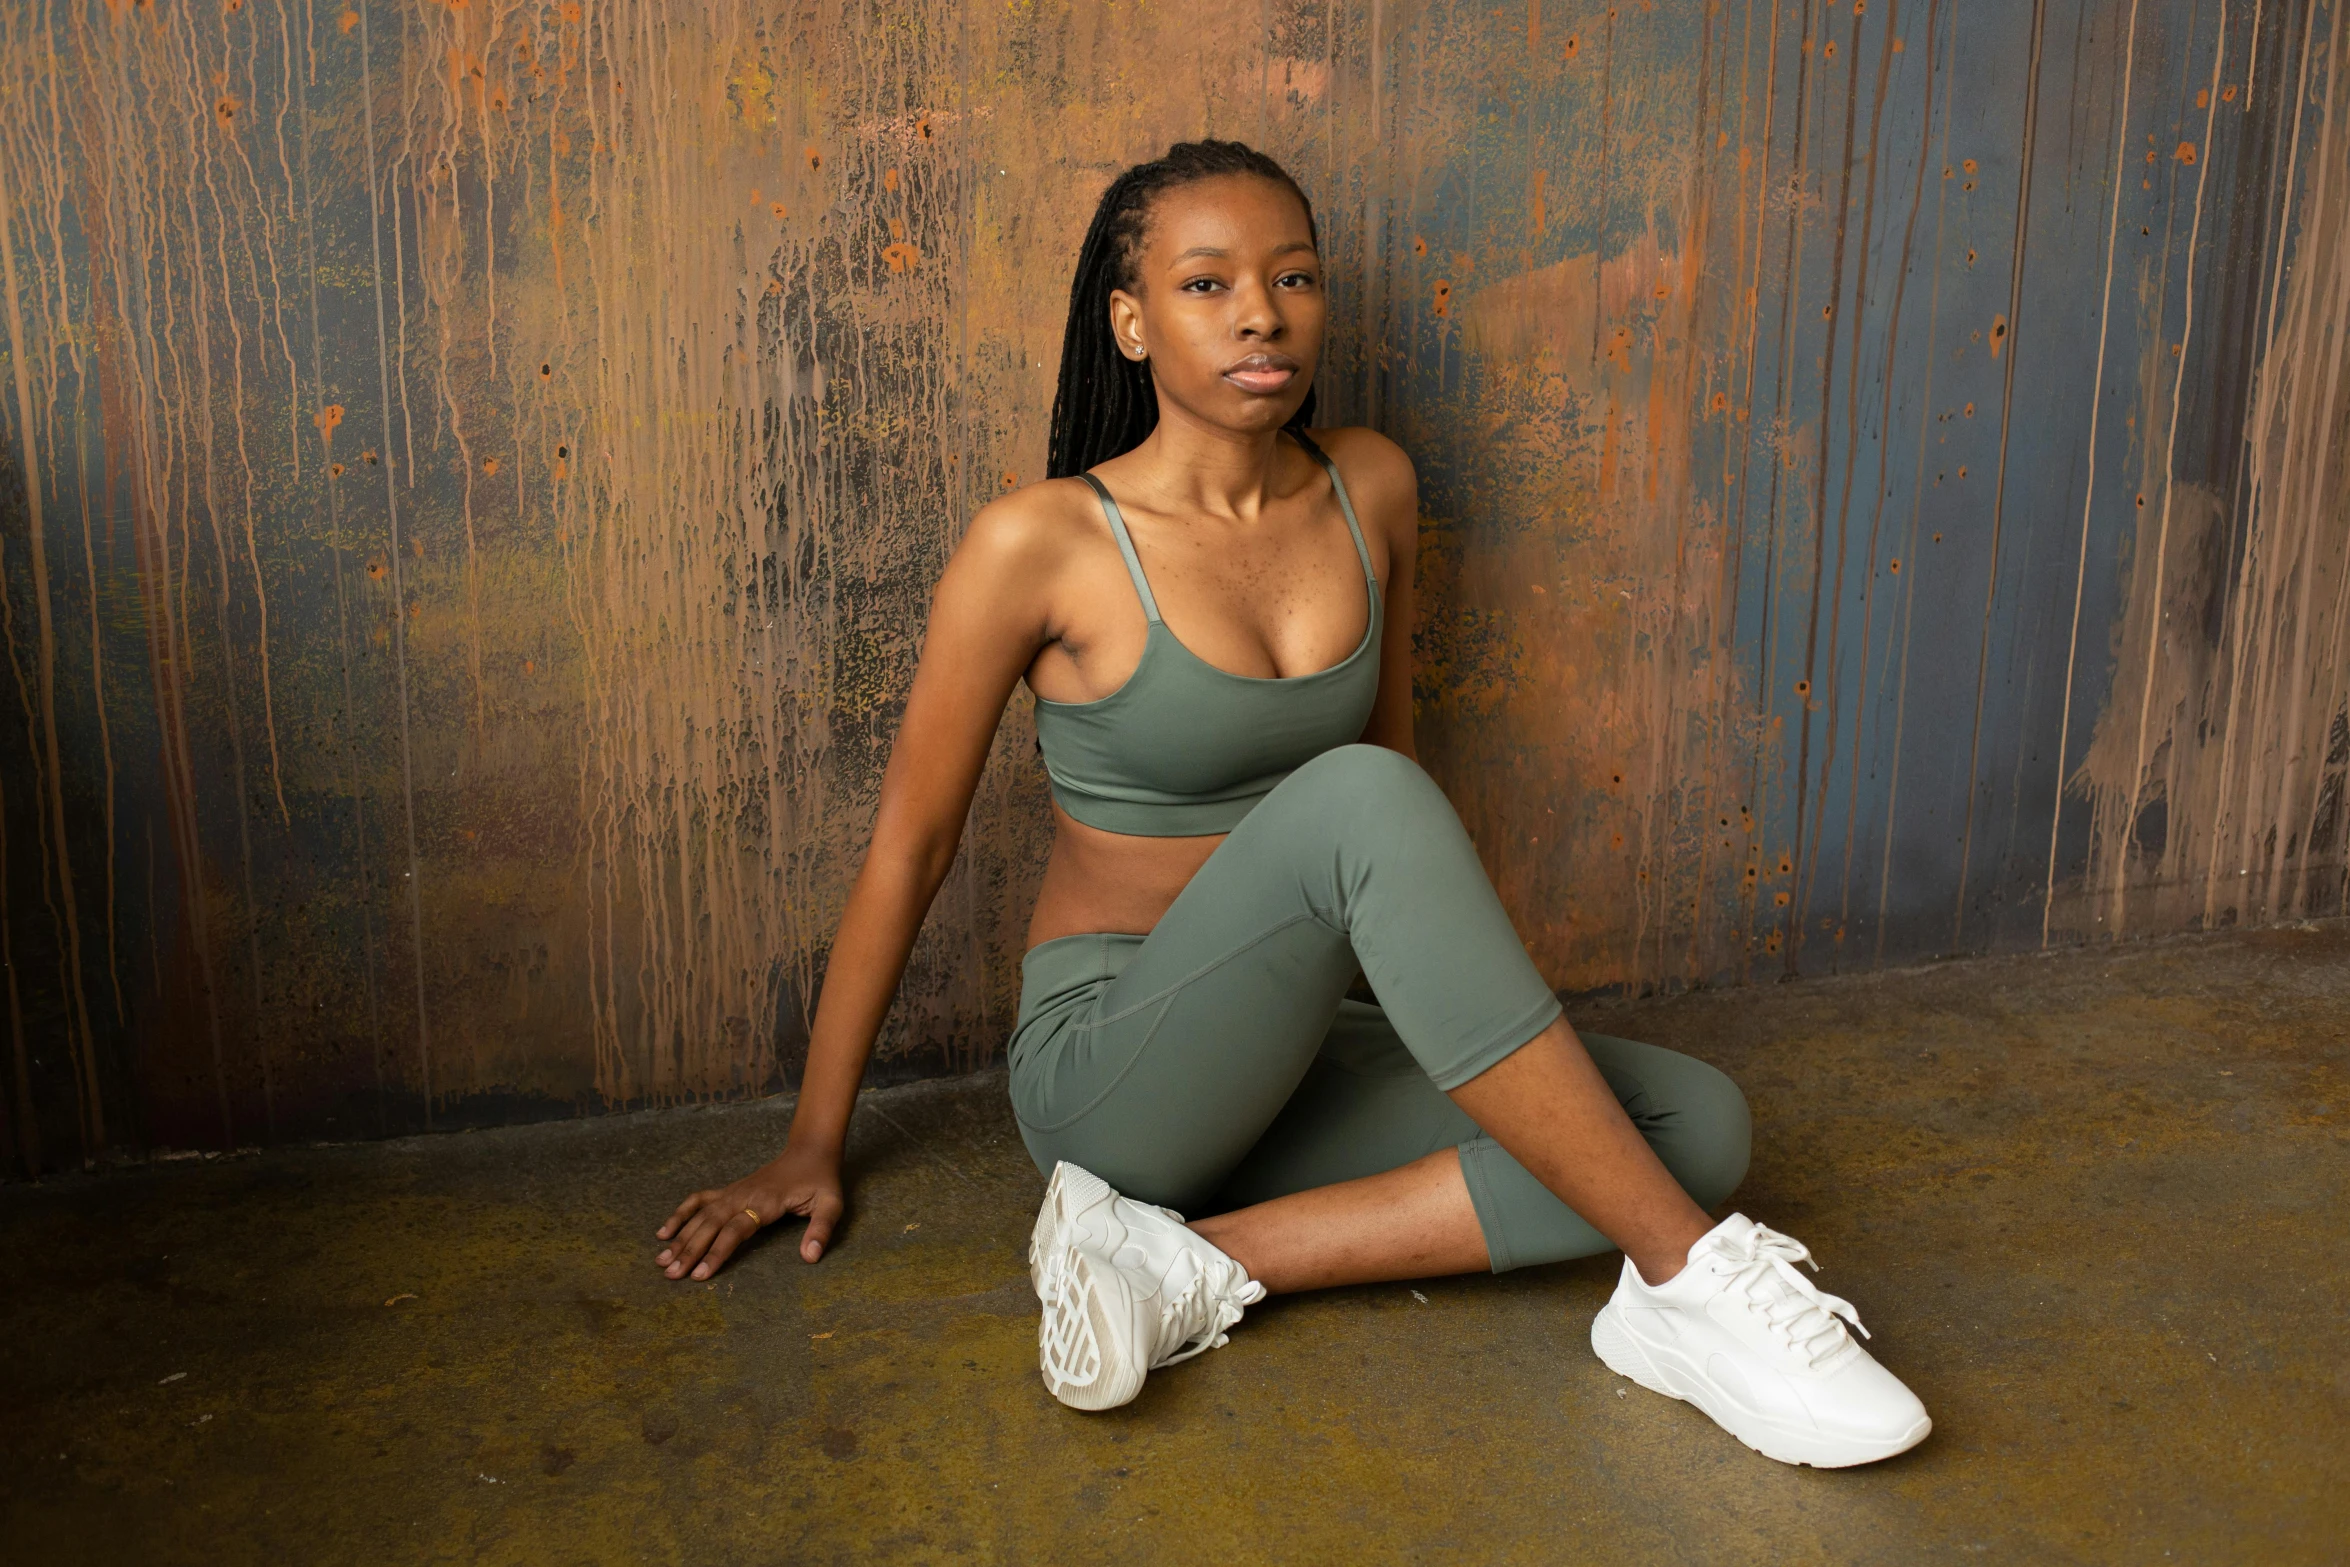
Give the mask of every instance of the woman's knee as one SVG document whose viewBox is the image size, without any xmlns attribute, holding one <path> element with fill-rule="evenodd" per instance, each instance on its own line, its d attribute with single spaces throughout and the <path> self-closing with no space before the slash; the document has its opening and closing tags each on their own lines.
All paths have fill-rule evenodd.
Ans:
<svg viewBox="0 0 2350 1567">
<path fill-rule="evenodd" d="M 1312 794 L 1329 808 L 1357 808 L 1374 817 L 1387 820 L 1416 811 L 1451 808 L 1440 788 L 1415 760 L 1391 748 L 1367 743 L 1356 743 L 1333 748 L 1314 757 L 1293 772 L 1289 781 Z"/>
</svg>

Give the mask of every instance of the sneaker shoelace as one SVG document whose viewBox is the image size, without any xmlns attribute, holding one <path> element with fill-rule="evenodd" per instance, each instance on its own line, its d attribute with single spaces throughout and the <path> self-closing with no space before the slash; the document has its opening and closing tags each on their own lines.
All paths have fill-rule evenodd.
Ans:
<svg viewBox="0 0 2350 1567">
<path fill-rule="evenodd" d="M 1162 1343 L 1168 1330 L 1185 1328 L 1204 1309 L 1205 1317 L 1175 1342 L 1174 1348 L 1153 1358 L 1151 1369 L 1174 1364 L 1228 1343 L 1228 1328 L 1240 1322 L 1244 1307 L 1265 1299 L 1266 1289 L 1252 1279 L 1235 1288 L 1234 1281 L 1244 1277 L 1238 1265 L 1227 1259 L 1199 1269 L 1185 1286 L 1167 1302 L 1162 1320 Z"/>
<path fill-rule="evenodd" d="M 1869 1337 L 1852 1304 L 1822 1290 L 1793 1267 L 1796 1262 L 1808 1263 L 1816 1274 L 1819 1266 L 1807 1247 L 1789 1237 L 1759 1224 L 1754 1226 L 1743 1247 L 1720 1246 L 1711 1266 L 1760 1309 L 1762 1317 L 1781 1338 L 1815 1367 L 1849 1342 L 1839 1317 Z M 1783 1287 L 1776 1292 L 1758 1293 L 1756 1286 L 1773 1279 Z"/>
</svg>

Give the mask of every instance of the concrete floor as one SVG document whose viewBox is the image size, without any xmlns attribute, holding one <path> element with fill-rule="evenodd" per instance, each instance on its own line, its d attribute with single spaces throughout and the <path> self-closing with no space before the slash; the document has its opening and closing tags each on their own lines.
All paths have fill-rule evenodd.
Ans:
<svg viewBox="0 0 2350 1567">
<path fill-rule="evenodd" d="M 1608 1375 L 1585 1337 L 1614 1260 L 1283 1300 L 1254 1309 L 1227 1348 L 1156 1376 L 1125 1410 L 1082 1417 L 1041 1389 L 1022 1246 L 1041 1184 L 1014 1135 L 999 1074 L 868 1095 L 856 1125 L 853 1222 L 832 1258 L 808 1268 L 779 1233 L 709 1286 L 667 1284 L 650 1266 L 651 1229 L 684 1190 L 746 1169 L 780 1141 L 783 1102 L 173 1164 L 0 1190 L 0 1232 L 16 1274 L 0 1303 L 0 1554 L 13 1562 L 1324 1562 L 2340 1562 L 2350 1557 L 2350 1224 L 2350 925 L 2336 923 L 1577 1010 L 1578 1022 L 1687 1049 L 1729 1069 L 1755 1102 L 1758 1154 L 1736 1206 L 1807 1241 L 1938 1421 L 1925 1446 L 1883 1466 L 1825 1474 L 1762 1460 L 1696 1414 Z"/>
</svg>

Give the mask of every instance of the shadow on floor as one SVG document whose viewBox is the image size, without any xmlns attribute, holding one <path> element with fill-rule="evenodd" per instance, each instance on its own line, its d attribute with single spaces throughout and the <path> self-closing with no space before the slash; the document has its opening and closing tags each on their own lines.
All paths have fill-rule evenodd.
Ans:
<svg viewBox="0 0 2350 1567">
<path fill-rule="evenodd" d="M 852 1142 L 855 1218 L 826 1262 L 804 1266 L 780 1228 L 709 1286 L 666 1283 L 650 1265 L 652 1228 L 690 1187 L 731 1179 L 779 1146 L 789 1107 L 780 1101 L 175 1164 L 0 1190 L 0 1233 L 18 1273 L 0 1306 L 0 1538 L 22 1563 L 297 1562 L 1531 1562 L 2340 1562 L 2350 1550 L 2350 1258 L 2343 1215 L 2350 1167 L 2350 927 L 2339 923 L 1578 1009 L 1578 1024 L 1683 1048 L 1731 1071 L 1756 1107 L 1755 1168 L 1733 1205 L 1806 1241 L 1938 1421 L 1923 1448 L 1865 1471 L 1788 1469 L 1750 1453 L 1695 1412 L 1613 1378 L 1587 1348 L 1614 1260 L 1287 1299 L 1255 1309 L 1226 1348 L 1155 1376 L 1127 1409 L 1082 1417 L 1041 1389 L 1022 1249 L 1041 1184 L 1010 1123 L 1001 1074 L 868 1094 Z"/>
</svg>

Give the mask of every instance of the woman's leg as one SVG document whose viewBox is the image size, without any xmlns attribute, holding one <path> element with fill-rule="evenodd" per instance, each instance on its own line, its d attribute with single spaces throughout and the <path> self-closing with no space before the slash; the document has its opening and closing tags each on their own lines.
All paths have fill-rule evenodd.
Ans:
<svg viewBox="0 0 2350 1567">
<path fill-rule="evenodd" d="M 1350 745 L 1313 759 L 1271 792 L 1213 854 L 1149 936 L 1123 953 L 1115 976 L 1041 1034 L 1024 1026 L 1013 1053 L 1015 1111 L 1040 1168 L 1064 1158 L 1149 1201 L 1190 1208 L 1214 1193 L 1272 1123 L 1311 1065 L 1360 962 L 1398 1036 L 1428 1080 L 1489 1116 L 1496 1141 L 1643 1265 L 1668 1275 L 1710 1223 L 1645 1144 L 1560 1016 L 1557 1000 L 1528 959 L 1448 801 L 1416 763 L 1384 748 Z"/>
<path fill-rule="evenodd" d="M 1240 1209 L 1191 1221 L 1190 1228 L 1236 1260 L 1271 1294 L 1490 1271 L 1490 1246 L 1465 1181 L 1458 1148 L 1446 1148 L 1380 1173 L 1313 1188 Z"/>
<path fill-rule="evenodd" d="M 1272 1292 L 1554 1262 L 1613 1250 L 1610 1241 L 1531 1174 L 1421 1071 L 1377 1006 L 1344 1002 L 1321 1053 L 1282 1113 L 1217 1196 L 1228 1211 L 1195 1221 L 1194 1228 L 1237 1259 Z M 1743 1096 L 1728 1078 L 1702 1061 L 1661 1048 L 1601 1034 L 1580 1039 L 1622 1114 L 1698 1208 L 1712 1208 L 1734 1190 L 1746 1170 L 1750 1124 Z M 1482 1091 L 1502 1089 L 1491 1072 L 1465 1088 Z M 1649 1261 L 1660 1276 L 1679 1265 L 1677 1256 Z"/>
<path fill-rule="evenodd" d="M 1567 1207 L 1619 1244 L 1647 1280 L 1659 1284 L 1680 1271 L 1691 1248 L 1715 1223 L 1672 1178 L 1621 1109 L 1587 1051 L 1562 1019 L 1525 1047 L 1452 1093 L 1456 1102 Z"/>
</svg>

